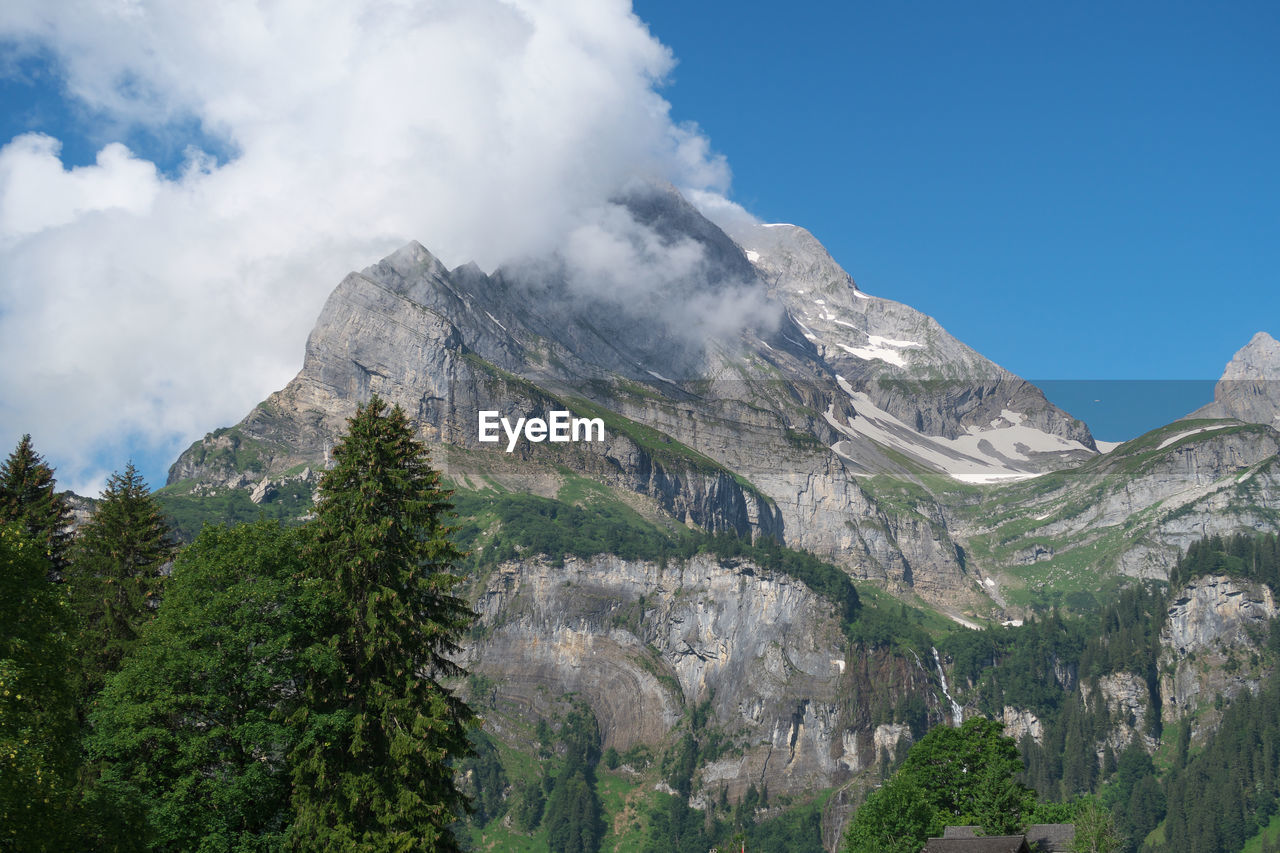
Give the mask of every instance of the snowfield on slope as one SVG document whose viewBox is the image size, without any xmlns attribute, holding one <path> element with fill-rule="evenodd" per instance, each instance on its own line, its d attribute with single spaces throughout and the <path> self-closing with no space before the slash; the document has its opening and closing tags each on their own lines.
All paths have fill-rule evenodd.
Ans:
<svg viewBox="0 0 1280 853">
<path fill-rule="evenodd" d="M 876 406 L 866 394 L 854 390 L 843 377 L 837 376 L 838 383 L 854 404 L 856 415 L 841 424 L 829 409 L 825 419 L 835 428 L 850 437 L 862 436 L 915 458 L 961 482 L 974 483 L 993 483 L 1033 478 L 1039 474 L 1020 463 L 1031 462 L 1030 453 L 1093 452 L 1077 441 L 1064 439 L 1023 424 L 1021 414 L 1008 410 L 987 429 L 971 426 L 968 434 L 952 439 L 939 436 L 924 436 Z"/>
</svg>

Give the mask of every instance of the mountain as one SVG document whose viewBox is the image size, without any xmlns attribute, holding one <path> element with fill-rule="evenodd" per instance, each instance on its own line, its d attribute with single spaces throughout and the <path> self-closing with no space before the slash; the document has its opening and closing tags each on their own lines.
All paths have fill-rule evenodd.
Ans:
<svg viewBox="0 0 1280 853">
<path fill-rule="evenodd" d="M 1168 581 L 1184 549 L 1200 538 L 1280 528 L 1280 435 L 1271 385 L 1278 345 L 1262 333 L 1228 366 L 1214 405 L 1101 454 L 1086 425 L 1051 404 L 1039 389 L 981 356 L 920 311 L 863 291 L 806 230 L 787 224 L 717 227 L 669 186 L 633 185 L 549 257 L 520 259 L 488 274 L 471 264 L 449 269 L 417 242 L 342 280 L 328 299 L 307 341 L 302 371 L 237 424 L 210 432 L 176 460 L 161 498 L 188 514 L 302 516 L 331 449 L 357 405 L 375 393 L 407 411 L 453 489 L 470 551 L 470 593 L 481 618 L 466 654 L 474 696 L 488 696 L 490 729 L 511 751 L 534 753 L 529 726 L 564 712 L 566 695 L 584 700 L 598 721 L 603 747 L 625 754 L 661 751 L 645 780 L 691 792 L 693 805 L 711 808 L 716 797 L 738 803 L 754 789 L 788 799 L 842 785 L 822 818 L 831 837 L 868 784 L 929 724 L 977 712 L 1003 715 L 1012 732 L 1049 729 L 1064 695 L 1120 719 L 1159 706 L 1173 726 L 1239 685 L 1188 664 L 1227 643 L 1232 661 L 1263 652 L 1252 634 L 1276 609 L 1262 589 L 1201 581 L 1170 614 L 1162 681 L 1127 669 L 1084 680 L 1075 657 L 1042 673 L 1058 698 L 1046 706 L 1007 689 L 1001 702 L 963 663 L 966 631 L 1053 612 L 1093 619 L 1138 580 Z M 603 441 L 480 441 L 480 411 L 515 421 L 566 410 L 604 423 Z M 1243 597 L 1259 604 L 1222 630 L 1190 626 Z M 1118 749 L 1138 736 L 1136 724 L 1105 719 L 1096 742 Z M 1248 687 L 1261 680 L 1265 662 L 1249 670 Z M 697 753 L 687 760 L 673 757 L 688 741 Z"/>
<path fill-rule="evenodd" d="M 1280 343 L 1266 332 L 1258 332 L 1246 346 L 1238 351 L 1226 367 L 1222 376 L 1215 386 L 1214 401 L 1194 413 L 1189 417 L 1232 418 L 1247 422 L 1280 426 L 1280 371 Z"/>
<path fill-rule="evenodd" d="M 417 418 L 424 438 L 439 446 L 440 463 L 459 482 L 499 481 L 513 488 L 551 494 L 559 465 L 649 499 L 666 515 L 710 530 L 769 536 L 834 561 L 860 576 L 885 580 L 938 601 L 979 596 L 937 510 L 902 514 L 880 508 L 864 488 L 866 477 L 881 473 L 911 479 L 916 471 L 976 482 L 1022 479 L 1097 455 L 1086 426 L 1050 404 L 1038 390 L 959 343 L 930 318 L 896 302 L 863 294 L 808 233 L 789 226 L 759 226 L 737 244 L 669 187 L 643 186 L 618 201 L 610 215 L 621 224 L 599 241 L 633 264 L 609 269 L 564 256 L 523 262 L 487 275 L 471 265 L 449 270 L 416 242 L 342 282 L 328 300 L 308 340 L 302 372 L 237 425 L 211 435 L 183 454 L 170 471 L 169 485 L 202 491 L 226 487 L 266 490 L 325 465 L 327 450 L 357 403 L 375 391 Z M 611 417 L 608 443 L 565 447 L 523 444 L 513 457 L 477 441 L 477 411 L 495 410 L 512 419 L 574 407 L 603 408 Z M 654 284 L 644 267 L 664 264 L 674 272 Z"/>
</svg>

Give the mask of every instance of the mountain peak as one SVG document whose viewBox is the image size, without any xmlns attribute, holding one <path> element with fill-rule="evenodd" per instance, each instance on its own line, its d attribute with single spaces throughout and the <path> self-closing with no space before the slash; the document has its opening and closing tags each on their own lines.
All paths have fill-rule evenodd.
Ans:
<svg viewBox="0 0 1280 853">
<path fill-rule="evenodd" d="M 1193 413 L 1190 417 L 1232 418 L 1251 423 L 1267 424 L 1280 427 L 1280 343 L 1266 331 L 1258 331 L 1246 346 L 1238 351 L 1227 365 L 1214 390 L 1214 402 Z"/>
<path fill-rule="evenodd" d="M 1222 376 L 1222 380 L 1280 380 L 1280 342 L 1265 331 L 1258 331 L 1246 346 L 1239 350 L 1228 364 Z"/>
<path fill-rule="evenodd" d="M 408 279 L 420 275 L 424 272 L 436 275 L 447 274 L 447 269 L 441 261 L 416 240 L 412 240 L 365 271 L 367 275 L 378 268 L 389 269 L 402 278 Z"/>
</svg>

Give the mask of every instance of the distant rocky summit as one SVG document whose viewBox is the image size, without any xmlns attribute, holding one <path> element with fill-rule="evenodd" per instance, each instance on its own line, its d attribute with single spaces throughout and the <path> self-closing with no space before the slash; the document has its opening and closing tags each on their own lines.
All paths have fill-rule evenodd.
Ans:
<svg viewBox="0 0 1280 853">
<path fill-rule="evenodd" d="M 1280 342 L 1264 331 L 1260 331 L 1232 358 L 1215 387 L 1214 401 L 1192 414 L 1191 418 L 1232 418 L 1251 423 L 1280 425 Z"/>
</svg>

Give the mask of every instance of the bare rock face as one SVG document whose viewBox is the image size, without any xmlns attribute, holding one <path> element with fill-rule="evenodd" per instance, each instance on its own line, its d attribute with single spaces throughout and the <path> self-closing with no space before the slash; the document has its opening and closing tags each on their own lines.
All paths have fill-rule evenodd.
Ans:
<svg viewBox="0 0 1280 853">
<path fill-rule="evenodd" d="M 1005 706 L 1002 715 L 1002 721 L 1005 728 L 1005 735 L 1018 741 L 1029 734 L 1036 744 L 1042 744 L 1044 734 L 1042 722 L 1034 713 L 1028 710 Z"/>
<path fill-rule="evenodd" d="M 885 723 L 876 727 L 872 735 L 873 746 L 877 755 L 886 754 L 893 762 L 904 756 L 914 740 L 909 728 L 904 724 L 893 724 Z"/>
<path fill-rule="evenodd" d="M 1266 624 L 1279 613 L 1269 588 L 1262 584 L 1240 580 L 1221 575 L 1210 575 L 1195 579 L 1180 591 L 1170 607 L 1168 618 L 1160 636 L 1160 686 L 1163 716 L 1166 722 L 1172 722 L 1200 709 L 1218 695 L 1228 698 L 1244 690 L 1257 691 L 1260 681 L 1256 653 L 1265 638 Z"/>
<path fill-rule="evenodd" d="M 1154 751 L 1159 742 L 1153 733 L 1148 731 L 1147 710 L 1150 704 L 1150 690 L 1142 677 L 1132 672 L 1118 672 L 1098 678 L 1096 698 L 1087 682 L 1082 682 L 1080 686 L 1082 697 L 1086 704 L 1101 702 L 1108 710 L 1114 723 L 1102 742 L 1098 743 L 1098 756 L 1100 761 L 1106 746 L 1110 746 L 1116 755 L 1137 738 L 1148 752 Z"/>
<path fill-rule="evenodd" d="M 1228 363 L 1221 378 L 1215 387 L 1214 401 L 1189 417 L 1228 417 L 1251 423 L 1265 424 L 1280 427 L 1280 343 L 1267 333 L 1260 330 Z"/>
<path fill-rule="evenodd" d="M 704 767 L 694 787 L 718 792 L 722 786 L 736 800 L 750 784 L 767 785 L 771 793 L 807 792 L 847 781 L 852 771 L 842 759 L 848 726 L 838 698 L 845 674 L 844 642 L 831 605 L 796 580 L 746 563 L 703 556 L 665 566 L 601 556 L 586 561 L 570 558 L 557 568 L 540 559 L 504 564 L 487 580 L 476 601 L 483 625 L 481 638 L 467 651 L 468 667 L 494 680 L 499 699 L 540 714 L 559 696 L 576 692 L 590 704 L 599 719 L 604 745 L 624 750 L 637 743 L 661 744 L 688 708 L 710 701 L 712 723 L 733 740 L 737 751 Z"/>
</svg>

